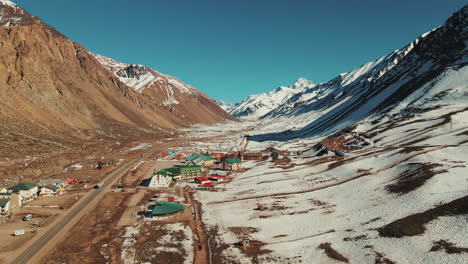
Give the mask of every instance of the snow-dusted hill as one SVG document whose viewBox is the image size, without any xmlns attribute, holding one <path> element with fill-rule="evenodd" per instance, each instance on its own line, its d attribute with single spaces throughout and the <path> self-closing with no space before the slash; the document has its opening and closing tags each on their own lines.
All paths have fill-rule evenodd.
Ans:
<svg viewBox="0 0 468 264">
<path fill-rule="evenodd" d="M 242 163 L 243 170 L 231 175 L 232 181 L 218 186 L 221 191 L 197 193 L 197 199 L 203 203 L 203 220 L 214 241 L 212 248 L 216 262 L 255 263 L 443 263 L 465 264 L 468 252 L 467 236 L 468 232 L 468 98 L 467 35 L 468 6 L 453 15 L 443 26 L 422 36 L 404 48 L 346 74 L 295 95 L 282 105 L 259 120 L 249 120 L 241 125 L 235 123 L 221 127 L 196 126 L 192 136 L 226 135 L 214 141 L 202 142 L 192 147 L 220 151 L 261 151 L 271 147 L 291 153 L 276 162 L 269 160 Z M 246 238 L 250 239 L 250 247 L 232 248 L 231 244 Z M 246 145 L 238 135 L 242 133 L 252 135 Z"/>
<path fill-rule="evenodd" d="M 266 120 L 275 119 L 270 130 L 279 132 L 252 138 L 255 140 L 286 139 L 325 135 L 333 131 L 349 127 L 363 119 L 387 113 L 393 109 L 399 109 L 394 114 L 403 114 L 429 111 L 438 105 L 437 101 L 452 98 L 459 103 L 466 103 L 467 77 L 464 68 L 468 60 L 468 51 L 466 47 L 468 40 L 468 8 L 465 7 L 454 15 L 442 26 L 424 34 L 408 45 L 388 55 L 364 65 L 351 72 L 342 74 L 331 80 L 313 87 L 309 87 L 295 94 L 267 113 L 260 111 L 249 114 Z M 461 86 L 453 87 L 448 85 L 456 80 Z M 441 88 L 444 83 L 448 84 L 445 88 Z M 258 100 L 257 104 L 262 105 L 262 101 Z M 436 93 L 435 86 L 439 87 Z"/>
<path fill-rule="evenodd" d="M 107 70 L 117 77 L 122 82 L 144 96 L 149 97 L 153 104 L 159 105 L 185 121 L 193 122 L 194 121 L 198 122 L 202 120 L 214 120 L 214 117 L 221 116 L 225 119 L 234 119 L 221 108 L 218 103 L 194 87 L 181 81 L 175 77 L 161 73 L 144 65 L 123 63 L 101 55 L 96 54 L 92 54 Z"/>
<path fill-rule="evenodd" d="M 168 105 L 171 104 L 179 104 L 178 100 L 175 97 L 175 91 L 190 95 L 200 95 L 201 93 L 195 88 L 183 82 L 172 76 L 163 74 L 143 65 L 137 65 L 122 63 L 101 55 L 94 54 L 95 58 L 110 71 L 116 75 L 120 80 L 128 86 L 134 88 L 137 92 L 142 93 L 146 90 L 157 84 L 163 85 L 166 89 L 164 104 Z"/>
<path fill-rule="evenodd" d="M 259 118 L 284 104 L 289 99 L 295 95 L 303 92 L 316 86 L 313 82 L 304 78 L 299 78 L 295 83 L 290 86 L 282 86 L 272 91 L 250 96 L 242 101 L 234 105 L 224 104 L 220 104 L 224 109 L 231 114 L 237 117 L 255 118 Z"/>
</svg>

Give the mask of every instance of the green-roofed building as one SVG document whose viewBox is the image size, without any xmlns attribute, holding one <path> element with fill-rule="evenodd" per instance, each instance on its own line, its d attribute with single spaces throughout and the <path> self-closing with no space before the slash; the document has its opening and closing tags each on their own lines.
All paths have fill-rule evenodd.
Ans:
<svg viewBox="0 0 468 264">
<path fill-rule="evenodd" d="M 200 154 L 193 154 L 191 155 L 186 157 L 185 160 L 187 161 L 191 161 L 197 158 L 197 156 L 198 158 Z"/>
<path fill-rule="evenodd" d="M 193 165 L 201 165 L 208 166 L 213 164 L 215 159 L 214 158 L 207 154 L 193 154 L 187 157 L 186 156 L 186 161 Z"/>
<path fill-rule="evenodd" d="M 181 175 L 181 172 L 179 168 L 177 167 L 172 167 L 170 168 L 166 168 L 162 170 L 166 172 L 171 176 L 177 176 Z"/>
<path fill-rule="evenodd" d="M 20 197 L 21 197 L 23 201 L 32 199 L 37 196 L 38 191 L 38 186 L 37 184 L 29 183 L 20 183 L 20 184 L 10 187 L 7 188 L 7 190 L 12 192 L 14 193 L 18 193 Z"/>
<path fill-rule="evenodd" d="M 155 216 L 162 216 L 176 213 L 184 210 L 184 209 L 183 205 L 175 202 L 171 202 L 161 201 L 159 203 L 158 201 L 152 210 L 152 215 Z"/>
<path fill-rule="evenodd" d="M 192 165 L 188 166 L 181 166 L 179 167 L 181 174 L 181 175 L 183 178 L 192 177 L 197 177 L 202 176 L 202 173 L 201 166 L 197 165 Z"/>
<path fill-rule="evenodd" d="M 166 171 L 163 170 L 159 171 L 153 175 L 160 175 L 165 177 L 169 176 L 169 173 Z"/>
<path fill-rule="evenodd" d="M 11 209 L 10 211 L 11 204 L 10 199 L 5 199 L 0 197 L 0 215 L 2 215 L 6 216 L 10 215 Z"/>
<path fill-rule="evenodd" d="M 222 166 L 223 170 L 230 171 L 235 171 L 239 169 L 240 167 L 241 160 L 238 158 L 224 158 L 222 162 Z"/>
</svg>

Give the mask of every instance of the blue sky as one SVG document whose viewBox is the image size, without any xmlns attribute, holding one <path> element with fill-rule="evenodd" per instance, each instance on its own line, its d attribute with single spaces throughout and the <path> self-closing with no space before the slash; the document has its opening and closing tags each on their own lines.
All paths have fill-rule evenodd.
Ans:
<svg viewBox="0 0 468 264">
<path fill-rule="evenodd" d="M 38 16 L 73 40 L 82 44 L 91 51 L 128 63 L 147 65 L 161 72 L 175 76 L 199 89 L 215 99 L 236 102 L 251 94 L 269 91 L 279 86 L 292 84 L 298 77 L 304 77 L 318 83 L 330 80 L 343 72 L 348 72 L 365 63 L 385 55 L 405 45 L 423 33 L 443 24 L 448 17 L 464 5 L 467 1 L 455 0 L 324 0 L 320 1 L 310 0 L 70 0 L 12 0 L 33 14 Z"/>
</svg>

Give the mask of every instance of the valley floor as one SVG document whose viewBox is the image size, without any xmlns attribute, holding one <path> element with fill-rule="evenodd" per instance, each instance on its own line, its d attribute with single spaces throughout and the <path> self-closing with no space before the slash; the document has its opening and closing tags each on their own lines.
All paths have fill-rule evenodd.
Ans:
<svg viewBox="0 0 468 264">
<path fill-rule="evenodd" d="M 400 125 L 385 122 L 375 123 L 360 134 L 348 134 L 325 140 L 319 137 L 283 142 L 266 141 L 260 142 L 249 141 L 247 135 L 262 132 L 266 124 L 256 121 L 226 123 L 216 126 L 196 126 L 163 143 L 142 144 L 131 148 L 134 157 L 147 152 L 154 148 L 158 150 L 128 170 L 116 183 L 105 190 L 99 201 L 84 212 L 77 221 L 40 254 L 42 263 L 341 263 L 464 263 L 468 254 L 466 239 L 468 235 L 468 176 L 466 164 L 468 157 L 467 135 L 468 126 L 453 126 L 441 119 L 404 120 Z M 171 150 L 177 152 L 213 152 L 262 151 L 273 146 L 282 152 L 278 160 L 247 161 L 242 163 L 242 169 L 230 175 L 231 180 L 216 184 L 213 191 L 194 190 L 197 185 L 189 181 L 179 182 L 169 188 L 155 189 L 138 186 L 156 170 L 175 165 L 175 161 L 156 160 L 157 154 Z M 161 200 L 173 197 L 184 206 L 185 211 L 176 215 L 151 220 L 141 214 L 156 195 Z M 124 185 L 125 192 L 118 189 L 117 185 Z M 322 155 L 318 157 L 317 146 Z M 241 247 L 239 242 L 248 243 Z"/>
</svg>

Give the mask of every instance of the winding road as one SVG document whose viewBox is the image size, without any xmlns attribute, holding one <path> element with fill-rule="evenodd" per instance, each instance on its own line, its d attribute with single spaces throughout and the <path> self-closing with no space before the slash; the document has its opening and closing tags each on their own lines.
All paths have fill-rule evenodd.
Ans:
<svg viewBox="0 0 468 264">
<path fill-rule="evenodd" d="M 91 209 L 92 202 L 102 197 L 118 179 L 139 162 L 154 153 L 158 149 L 152 149 L 141 156 L 125 164 L 109 175 L 104 181 L 103 186 L 99 189 L 93 190 L 82 200 L 77 204 L 57 222 L 44 233 L 38 239 L 22 252 L 10 263 L 15 264 L 37 263 L 37 259 L 34 259 L 38 254 L 41 250 L 63 230 L 70 225 L 71 226 L 73 220 L 77 220 L 80 214 L 88 209 Z"/>
</svg>

